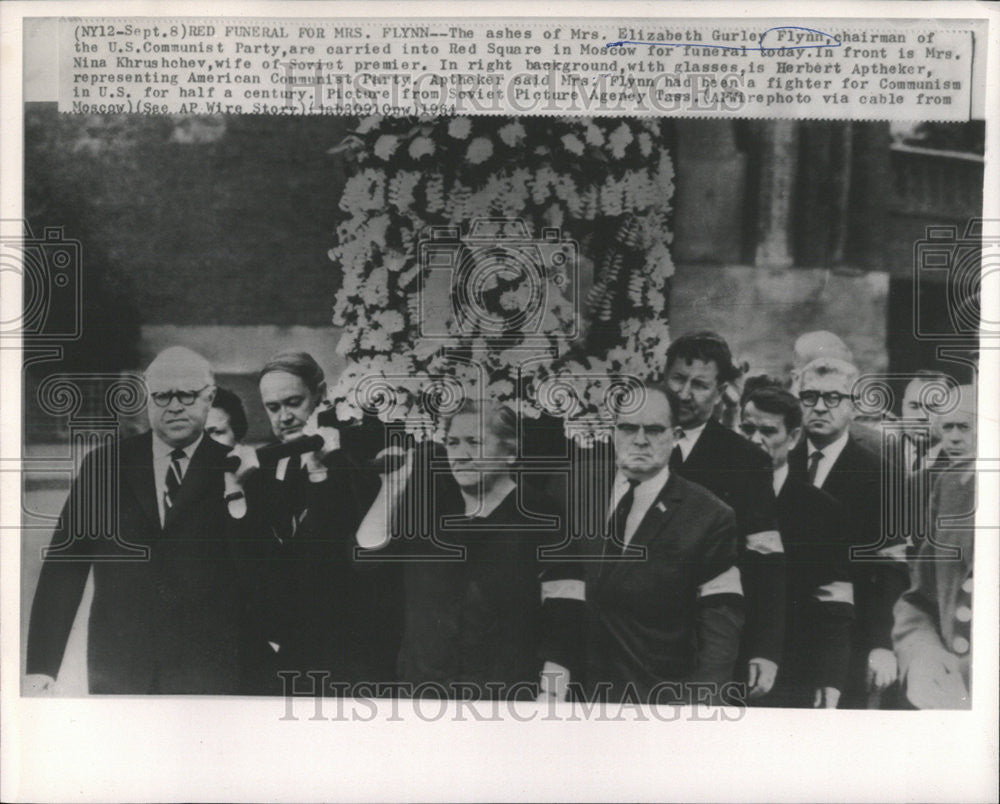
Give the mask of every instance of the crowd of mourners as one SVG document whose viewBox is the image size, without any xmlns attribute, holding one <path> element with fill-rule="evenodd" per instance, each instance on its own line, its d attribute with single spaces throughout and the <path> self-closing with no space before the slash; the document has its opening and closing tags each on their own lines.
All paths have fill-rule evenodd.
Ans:
<svg viewBox="0 0 1000 804">
<path fill-rule="evenodd" d="M 828 332 L 807 333 L 795 343 L 792 369 L 787 377 L 741 376 L 725 340 L 713 332 L 693 332 L 673 341 L 659 382 L 646 385 L 641 403 L 616 413 L 611 449 L 576 450 L 566 472 L 545 475 L 525 456 L 523 428 L 514 407 L 468 399 L 442 421 L 443 443 L 390 447 L 371 460 L 348 450 L 341 428 L 319 424 L 328 388 L 315 358 L 299 351 L 276 354 L 259 371 L 259 394 L 277 443 L 291 445 L 310 435 L 323 445 L 270 463 L 244 441 L 248 422 L 241 399 L 216 385 L 208 360 L 180 346 L 160 352 L 145 371 L 151 430 L 89 453 L 79 471 L 42 567 L 30 619 L 26 683 L 29 691 L 56 693 L 66 645 L 90 573 L 95 586 L 88 627 L 88 682 L 91 693 L 155 693 L 377 695 L 842 708 L 969 708 L 976 430 L 976 390 L 934 370 L 913 373 L 897 409 L 873 420 L 858 416 L 858 370 L 844 341 Z M 115 462 L 116 529 L 98 538 L 87 530 L 107 463 Z M 596 519 L 597 535 L 579 523 Z"/>
</svg>

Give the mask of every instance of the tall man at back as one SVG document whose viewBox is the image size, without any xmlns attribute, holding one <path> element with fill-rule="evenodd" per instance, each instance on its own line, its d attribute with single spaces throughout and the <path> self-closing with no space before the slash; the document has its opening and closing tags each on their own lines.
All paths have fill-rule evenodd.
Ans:
<svg viewBox="0 0 1000 804">
<path fill-rule="evenodd" d="M 785 558 L 777 521 L 769 455 L 714 420 L 712 414 L 727 386 L 738 375 L 726 340 L 712 331 L 688 333 L 673 342 L 667 353 L 667 388 L 677 401 L 677 424 L 682 430 L 670 458 L 671 471 L 706 488 L 735 511 L 739 536 L 738 560 L 746 598 L 746 619 L 738 677 L 747 678 L 749 698 L 765 696 L 774 684 L 781 659 L 785 608 Z"/>
<path fill-rule="evenodd" d="M 841 704 L 842 708 L 878 707 L 878 696 L 897 680 L 897 663 L 892 651 L 892 606 L 907 585 L 905 542 L 883 540 L 882 519 L 882 463 L 879 457 L 860 446 L 851 435 L 851 423 L 855 415 L 853 389 L 859 375 L 855 366 L 837 358 L 821 358 L 806 365 L 802 372 L 798 396 L 803 407 L 806 436 L 789 456 L 790 472 L 828 493 L 842 505 L 848 516 L 848 539 L 851 545 L 850 561 L 857 621 L 853 639 L 851 668 Z"/>
<path fill-rule="evenodd" d="M 124 439 L 118 445 L 117 517 L 119 542 L 149 551 L 144 561 L 122 553 L 122 558 L 93 560 L 97 547 L 107 554 L 112 544 L 69 529 L 93 503 L 98 474 L 111 458 L 108 447 L 100 447 L 85 457 L 52 541 L 53 548 L 44 562 L 31 613 L 28 638 L 26 687 L 34 691 L 51 691 L 61 665 L 69 633 L 91 568 L 94 573 L 94 593 L 88 631 L 88 672 L 90 693 L 155 694 L 236 693 L 240 655 L 239 624 L 244 601 L 237 550 L 227 526 L 223 481 L 226 447 L 203 434 L 216 387 L 208 361 L 187 349 L 176 347 L 161 352 L 147 368 L 148 416 L 152 431 Z"/>
</svg>

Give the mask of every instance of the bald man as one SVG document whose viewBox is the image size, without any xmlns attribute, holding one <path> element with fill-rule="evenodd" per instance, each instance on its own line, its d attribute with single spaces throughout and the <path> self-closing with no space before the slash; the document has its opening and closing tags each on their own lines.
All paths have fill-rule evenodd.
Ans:
<svg viewBox="0 0 1000 804">
<path fill-rule="evenodd" d="M 68 638 L 91 568 L 94 573 L 94 594 L 88 629 L 88 680 L 91 694 L 226 693 L 238 691 L 240 617 L 245 599 L 224 500 L 223 465 L 228 448 L 203 435 L 216 388 L 210 365 L 201 355 L 177 346 L 160 353 L 144 372 L 148 393 L 147 409 L 151 431 L 97 448 L 84 458 L 51 544 L 37 586 L 29 624 L 26 687 L 28 692 L 53 692 Z M 99 473 L 109 463 L 118 463 L 118 484 L 111 494 L 95 498 Z M 88 524 L 109 517 L 118 539 L 103 533 L 91 533 Z M 114 506 L 99 517 L 87 512 L 96 504 Z"/>
</svg>

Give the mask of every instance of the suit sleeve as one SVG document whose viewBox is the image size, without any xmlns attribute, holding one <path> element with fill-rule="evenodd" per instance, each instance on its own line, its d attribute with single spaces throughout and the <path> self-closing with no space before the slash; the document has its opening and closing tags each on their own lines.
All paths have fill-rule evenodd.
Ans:
<svg viewBox="0 0 1000 804">
<path fill-rule="evenodd" d="M 918 558 L 913 564 L 911 586 L 896 603 L 894 609 L 893 645 L 899 662 L 900 678 L 905 680 L 910 666 L 918 657 L 932 653 L 948 652 L 940 637 L 939 610 L 936 597 L 936 563 L 933 559 L 934 545 L 926 541 L 920 547 Z"/>
<path fill-rule="evenodd" d="M 744 620 L 744 605 L 740 572 L 737 566 L 737 530 L 733 513 L 727 510 L 715 516 L 706 535 L 705 548 L 697 574 L 698 591 L 697 612 L 697 639 L 695 669 L 692 680 L 698 682 L 724 683 L 733 679 L 733 669 L 737 657 Z"/>
<path fill-rule="evenodd" d="M 740 565 L 746 598 L 746 653 L 748 658 L 765 658 L 777 663 L 781 661 L 784 644 L 786 601 L 786 556 L 778 527 L 770 464 L 762 455 L 759 460 L 749 461 L 740 480 L 741 495 L 735 506 L 741 538 Z"/>
<path fill-rule="evenodd" d="M 817 512 L 818 531 L 814 552 L 808 556 L 809 565 L 800 570 L 811 575 L 812 590 L 806 612 L 807 629 L 814 639 L 811 654 L 813 665 L 813 683 L 815 687 L 845 689 L 849 667 L 852 628 L 854 619 L 853 585 L 851 581 L 847 556 L 846 528 L 842 508 L 831 499 L 826 509 Z"/>
<path fill-rule="evenodd" d="M 542 662 L 550 661 L 569 669 L 572 678 L 579 678 L 583 671 L 583 663 L 585 600 L 584 565 L 578 560 L 579 552 L 576 548 L 576 541 L 567 546 L 553 551 L 547 556 L 544 551 L 538 554 L 538 560 L 541 601 L 541 634 L 538 659 Z M 561 516 L 562 526 L 558 538 L 545 538 L 546 545 L 555 546 L 565 542 L 565 517 Z M 553 509 L 558 517 L 558 510 Z"/>
<path fill-rule="evenodd" d="M 850 563 L 855 590 L 855 600 L 867 649 L 879 648 L 892 650 L 893 606 L 909 585 L 905 543 L 900 541 L 883 540 L 882 481 L 882 464 L 876 459 L 861 481 L 860 492 L 852 507 L 857 512 L 852 525 L 854 531 L 851 540 L 855 545 L 866 548 L 876 548 L 876 554 L 860 561 L 856 556 Z"/>
<path fill-rule="evenodd" d="M 91 455 L 87 455 L 81 465 L 80 471 L 72 486 L 50 544 L 51 548 L 60 547 L 58 554 L 44 559 L 32 606 L 29 624 L 26 665 L 26 673 L 31 674 L 42 673 L 57 679 L 63 659 L 67 641 L 80 604 L 91 567 L 90 539 L 71 539 L 70 528 L 73 512 L 84 510 L 84 506 L 91 504 L 87 491 L 93 481 L 93 462 Z"/>
</svg>

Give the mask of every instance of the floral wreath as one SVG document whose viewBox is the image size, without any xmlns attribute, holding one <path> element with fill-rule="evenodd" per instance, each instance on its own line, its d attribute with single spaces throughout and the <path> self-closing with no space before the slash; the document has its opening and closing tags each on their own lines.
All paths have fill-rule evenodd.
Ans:
<svg viewBox="0 0 1000 804">
<path fill-rule="evenodd" d="M 363 119 L 334 151 L 351 153 L 357 168 L 344 187 L 339 207 L 346 215 L 337 228 L 337 244 L 328 254 L 344 276 L 333 309 L 333 323 L 343 330 L 337 349 L 348 365 L 329 393 L 339 420 L 360 420 L 365 414 L 401 423 L 419 438 L 434 434 L 434 423 L 466 395 L 514 404 L 528 417 L 558 416 L 577 439 L 595 435 L 628 384 L 660 377 L 670 339 L 666 313 L 673 265 L 669 251 L 673 166 L 658 119 L 442 117 L 412 118 L 374 116 Z"/>
</svg>

